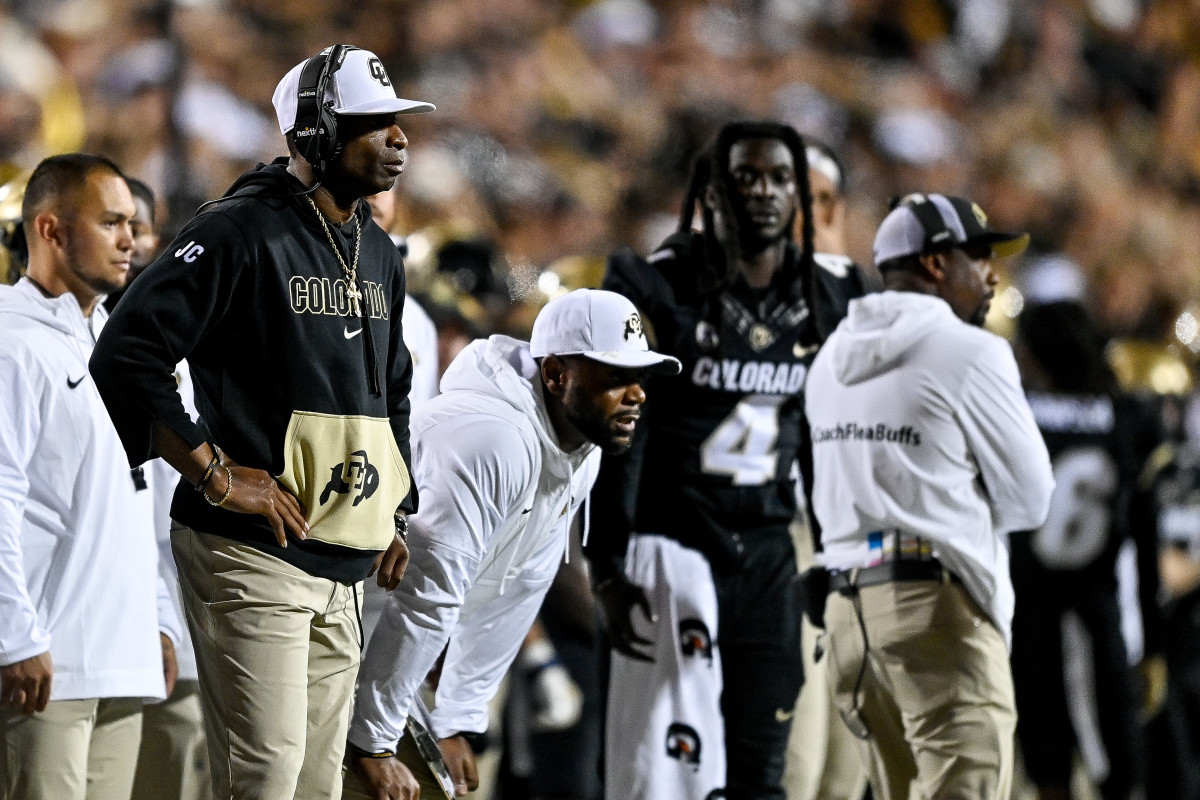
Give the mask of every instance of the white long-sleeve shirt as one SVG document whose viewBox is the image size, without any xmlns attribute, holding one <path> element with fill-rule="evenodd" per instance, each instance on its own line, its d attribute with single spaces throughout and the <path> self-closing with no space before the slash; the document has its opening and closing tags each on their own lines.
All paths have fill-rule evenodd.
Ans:
<svg viewBox="0 0 1200 800">
<path fill-rule="evenodd" d="M 155 534 L 158 553 L 159 578 L 163 585 L 160 589 L 160 618 L 160 627 L 165 627 L 162 620 L 176 620 L 177 629 L 168 632 L 174 642 L 179 680 L 199 680 L 194 647 L 188 627 L 183 621 L 184 615 L 177 568 L 172 551 L 170 533 L 172 524 L 170 510 L 174 494 L 181 480 L 181 475 L 162 458 L 155 458 L 144 465 L 154 493 L 154 516 Z M 186 362 L 180 362 L 176 370 L 179 392 L 187 413 L 194 419 L 198 416 L 194 401 L 194 385 Z"/>
<path fill-rule="evenodd" d="M 1048 454 L 1022 390 L 1012 348 L 998 336 L 960 321 L 942 298 L 917 293 L 888 291 L 851 301 L 848 316 L 826 342 L 813 365 L 806 387 L 806 409 L 813 440 L 814 512 L 822 527 L 823 563 L 832 570 L 868 566 L 873 558 L 866 539 L 869 532 L 895 529 L 933 542 L 935 556 L 956 574 L 1009 640 L 1014 600 L 1004 536 L 1009 531 L 1036 528 L 1045 520 L 1054 484 Z"/>
<path fill-rule="evenodd" d="M 161 598 L 152 521 L 152 491 L 136 490 L 120 441 L 88 371 L 88 356 L 106 316 L 101 307 L 87 320 L 73 294 L 47 299 L 25 279 L 16 286 L 0 288 L 0 665 L 8 665 L 49 651 L 53 664 L 51 700 L 115 697 L 161 698 L 165 695 L 157 603 Z M 177 626 L 170 623 L 163 627 L 178 636 Z"/>
<path fill-rule="evenodd" d="M 406 295 L 403 317 L 403 339 L 409 351 L 413 368 L 409 398 L 413 411 L 438 393 L 439 358 L 436 326 L 431 317 L 414 297 Z"/>
<path fill-rule="evenodd" d="M 374 751 L 393 748 L 401 737 L 412 698 L 448 641 L 432 718 L 434 736 L 445 737 L 461 731 L 482 732 L 488 728 L 487 707 L 535 617 L 566 550 L 569 523 L 594 483 L 599 467 L 600 451 L 590 444 L 570 453 L 561 450 L 546 412 L 538 370 L 525 343 L 501 336 L 475 342 L 460 353 L 442 379 L 441 394 L 418 409 L 411 422 L 414 474 L 421 500 L 419 512 L 410 517 L 410 562 L 404 579 L 393 593 L 370 640 L 360 672 L 357 702 L 348 738 L 357 746 Z"/>
</svg>

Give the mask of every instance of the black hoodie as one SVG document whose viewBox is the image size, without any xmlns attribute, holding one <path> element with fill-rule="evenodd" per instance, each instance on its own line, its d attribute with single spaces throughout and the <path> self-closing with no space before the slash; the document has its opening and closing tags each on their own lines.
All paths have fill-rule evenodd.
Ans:
<svg viewBox="0 0 1200 800">
<path fill-rule="evenodd" d="M 354 260 L 356 225 L 362 227 L 357 279 L 363 298 L 363 319 L 349 313 L 346 278 L 315 209 L 301 193 L 305 187 L 286 171 L 286 158 L 243 174 L 221 200 L 198 214 L 132 286 L 104 329 L 90 363 L 92 373 L 134 467 L 153 456 L 150 432 L 155 421 L 165 424 L 193 448 L 211 440 L 239 464 L 268 470 L 301 499 L 311 526 L 309 538 L 280 549 L 265 517 L 216 509 L 182 480 L 175 494 L 171 516 L 190 528 L 251 544 L 314 575 L 350 583 L 364 578 L 376 554 L 391 542 L 394 510 L 415 511 L 416 499 L 409 475 L 409 393 L 411 365 L 400 329 L 406 286 L 402 262 L 388 236 L 372 221 L 368 205 L 361 201 L 348 224 L 329 228 L 347 266 Z M 173 376 L 177 362 L 186 359 L 194 377 L 199 422 L 187 418 Z"/>
</svg>

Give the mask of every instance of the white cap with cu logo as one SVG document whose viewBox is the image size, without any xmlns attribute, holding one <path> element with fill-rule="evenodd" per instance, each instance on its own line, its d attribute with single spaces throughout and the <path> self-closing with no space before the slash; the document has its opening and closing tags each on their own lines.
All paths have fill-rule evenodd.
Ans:
<svg viewBox="0 0 1200 800">
<path fill-rule="evenodd" d="M 370 51 L 354 48 L 348 51 L 340 68 L 330 76 L 323 101 L 332 101 L 332 112 L 339 115 L 364 115 L 386 113 L 421 113 L 435 110 L 435 106 L 427 102 L 398 98 L 393 85 L 379 58 Z M 294 128 L 296 118 L 299 83 L 306 60 L 292 68 L 277 85 L 272 99 L 281 132 L 285 134 Z"/>
<path fill-rule="evenodd" d="M 681 363 L 673 357 L 650 350 L 639 313 L 631 301 L 616 292 L 592 289 L 579 289 L 549 301 L 539 313 L 534 323 L 530 344 L 531 355 L 536 358 L 552 355 L 580 355 L 596 361 L 624 368 L 645 369 L 673 376 L 681 371 Z"/>
</svg>

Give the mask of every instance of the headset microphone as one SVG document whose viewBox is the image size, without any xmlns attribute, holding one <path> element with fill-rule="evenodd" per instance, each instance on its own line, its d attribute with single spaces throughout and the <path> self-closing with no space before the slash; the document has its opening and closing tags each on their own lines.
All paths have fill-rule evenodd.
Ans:
<svg viewBox="0 0 1200 800">
<path fill-rule="evenodd" d="M 341 67 L 348 53 L 359 48 L 348 45 L 337 44 L 328 51 L 308 59 L 301 72 L 297 95 L 297 109 L 293 133 L 297 150 L 312 167 L 315 175 L 319 180 L 330 163 L 340 154 L 341 146 L 338 137 L 336 114 L 332 111 L 333 103 L 325 100 L 325 93 L 330 79 Z"/>
</svg>

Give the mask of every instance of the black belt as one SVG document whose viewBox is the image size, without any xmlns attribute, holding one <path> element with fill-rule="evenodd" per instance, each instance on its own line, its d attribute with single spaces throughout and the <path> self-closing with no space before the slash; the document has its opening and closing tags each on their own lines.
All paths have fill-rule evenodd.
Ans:
<svg viewBox="0 0 1200 800">
<path fill-rule="evenodd" d="M 830 591 L 849 595 L 856 588 L 860 589 L 885 583 L 903 581 L 919 581 L 962 582 L 959 578 L 936 560 L 899 560 L 875 566 L 857 569 L 835 571 L 830 573 Z"/>
</svg>

